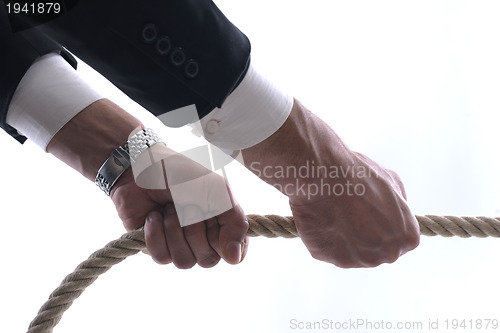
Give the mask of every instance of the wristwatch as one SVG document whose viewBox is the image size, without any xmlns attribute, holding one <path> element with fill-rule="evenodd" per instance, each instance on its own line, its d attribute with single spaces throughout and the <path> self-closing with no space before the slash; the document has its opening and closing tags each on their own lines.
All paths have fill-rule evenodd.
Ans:
<svg viewBox="0 0 500 333">
<path fill-rule="evenodd" d="M 97 174 L 95 181 L 96 185 L 109 196 L 112 188 L 120 177 L 137 159 L 141 154 L 152 146 L 157 143 L 163 142 L 153 130 L 148 128 L 149 129 L 144 129 L 135 134 L 123 145 L 114 150 L 108 159 L 102 165 Z"/>
</svg>

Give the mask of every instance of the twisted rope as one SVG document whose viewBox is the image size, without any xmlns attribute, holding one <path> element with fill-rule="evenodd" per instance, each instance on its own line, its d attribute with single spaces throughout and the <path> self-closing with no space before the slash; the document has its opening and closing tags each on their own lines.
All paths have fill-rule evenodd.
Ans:
<svg viewBox="0 0 500 333">
<path fill-rule="evenodd" d="M 109 270 L 112 266 L 137 253 L 145 248 L 144 234 L 142 230 L 137 230 L 125 234 L 120 238 L 109 243 L 103 248 L 91 254 L 89 258 L 80 264 L 73 273 L 69 274 L 49 297 L 48 301 L 41 307 L 38 314 L 29 326 L 28 333 L 51 333 L 53 329 L 60 321 L 64 313 L 83 292 L 91 284 L 102 274 Z M 455 236 L 464 238 L 473 237 L 500 237 L 500 218 L 480 217 L 466 217 L 425 215 L 417 217 L 422 235 L 431 236 L 439 235 L 445 237 Z M 292 217 L 284 217 L 276 215 L 248 215 L 249 227 L 248 235 L 253 237 L 260 236 L 271 238 L 279 237 L 290 238 L 299 237 Z"/>
</svg>

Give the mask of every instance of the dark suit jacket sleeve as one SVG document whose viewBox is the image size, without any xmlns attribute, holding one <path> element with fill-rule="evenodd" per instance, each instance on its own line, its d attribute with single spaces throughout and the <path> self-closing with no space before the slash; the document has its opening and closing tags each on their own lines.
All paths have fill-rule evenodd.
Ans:
<svg viewBox="0 0 500 333">
<path fill-rule="evenodd" d="M 67 50 L 39 32 L 34 30 L 24 31 L 14 34 L 11 29 L 3 1 L 0 1 L 0 102 L 0 126 L 9 134 L 22 143 L 27 139 L 19 133 L 5 122 L 9 104 L 16 89 L 23 76 L 30 67 L 34 60 L 45 54 L 53 52 L 60 52 L 62 56 L 76 68 L 76 61 Z"/>
<path fill-rule="evenodd" d="M 13 90 L 37 54 L 33 51 L 26 51 L 35 44 L 48 45 L 62 45 L 102 74 L 130 97 L 157 116 L 169 111 L 195 103 L 200 119 L 216 107 L 221 107 L 224 101 L 244 77 L 250 61 L 250 42 L 220 11 L 211 0 L 115 0 L 80 0 L 77 5 L 64 15 L 48 23 L 0 40 L 2 47 L 8 39 L 22 40 L 22 33 L 44 34 L 46 37 L 35 36 L 29 41 L 23 41 L 8 52 L 8 58 L 0 58 L 0 67 L 9 62 L 16 62 L 16 68 L 7 81 L 9 86 L 1 88 L 1 103 L 0 113 L 4 120 L 9 99 L 4 98 L 4 91 Z M 198 119 L 183 119 L 181 125 Z M 22 62 L 15 60 L 20 54 Z"/>
</svg>

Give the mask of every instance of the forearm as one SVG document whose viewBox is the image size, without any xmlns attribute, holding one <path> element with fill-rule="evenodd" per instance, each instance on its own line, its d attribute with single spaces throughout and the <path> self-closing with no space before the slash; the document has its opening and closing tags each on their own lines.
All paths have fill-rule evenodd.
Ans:
<svg viewBox="0 0 500 333">
<path fill-rule="evenodd" d="M 47 151 L 79 172 L 90 180 L 94 180 L 100 167 L 110 155 L 114 149 L 124 144 L 134 129 L 142 126 L 141 122 L 119 107 L 107 99 L 101 99 L 83 110 L 70 121 L 52 138 L 47 147 Z"/>
</svg>

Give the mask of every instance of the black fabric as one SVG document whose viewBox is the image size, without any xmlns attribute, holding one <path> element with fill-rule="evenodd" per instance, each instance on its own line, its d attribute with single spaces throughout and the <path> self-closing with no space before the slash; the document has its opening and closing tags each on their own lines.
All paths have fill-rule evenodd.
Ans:
<svg viewBox="0 0 500 333">
<path fill-rule="evenodd" d="M 42 55 L 53 52 L 63 52 L 65 58 L 75 65 L 76 61 L 63 47 L 38 31 L 32 29 L 14 33 L 11 29 L 3 1 L 0 1 L 0 127 L 3 129 L 17 140 L 22 143 L 27 139 L 16 130 L 5 123 L 7 110 L 13 95 L 20 81 L 33 62 L 35 60 Z"/>
<path fill-rule="evenodd" d="M 17 32 L 29 29 L 48 22 L 66 14 L 70 10 L 77 4 L 79 0 L 71 0 L 47 2 L 34 0 L 4 0 L 7 9 L 10 26 L 13 32 Z"/>
<path fill-rule="evenodd" d="M 64 52 L 63 46 L 102 74 L 130 97 L 157 116 L 185 106 L 195 104 L 201 119 L 215 107 L 221 107 L 224 101 L 244 77 L 250 61 L 250 42 L 220 11 L 211 0 L 115 0 L 81 0 L 72 9 L 62 16 L 35 28 L 15 33 L 2 31 L 0 38 L 0 66 L 2 81 L 0 88 L 0 112 L 3 128 L 10 129 L 5 124 L 5 116 L 10 99 L 20 80 L 34 59 L 56 46 Z M 0 13 L 0 24 L 4 25 L 7 19 L 3 7 Z"/>
</svg>

